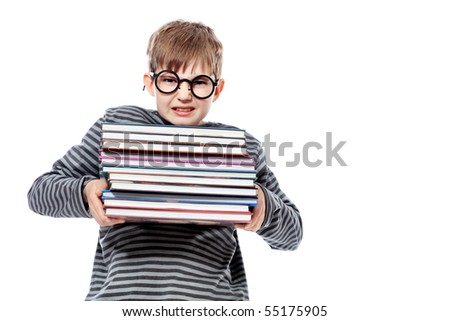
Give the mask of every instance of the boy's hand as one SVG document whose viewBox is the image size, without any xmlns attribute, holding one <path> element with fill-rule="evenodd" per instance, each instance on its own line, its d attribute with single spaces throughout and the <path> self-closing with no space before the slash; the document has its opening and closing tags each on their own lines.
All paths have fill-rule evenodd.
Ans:
<svg viewBox="0 0 450 321">
<path fill-rule="evenodd" d="M 257 185 L 256 185 L 258 193 L 258 202 L 257 206 L 255 206 L 253 210 L 253 214 L 250 222 L 248 223 L 244 223 L 234 224 L 235 228 L 240 228 L 245 230 L 255 232 L 259 230 L 261 226 L 264 221 L 265 215 L 265 198 L 264 193 L 261 188 Z"/>
<path fill-rule="evenodd" d="M 122 219 L 111 218 L 107 217 L 103 208 L 103 205 L 100 198 L 102 194 L 102 191 L 108 188 L 107 182 L 105 180 L 95 179 L 87 183 L 83 191 L 83 196 L 84 200 L 88 203 L 90 213 L 100 226 L 110 226 L 116 224 L 124 223 L 126 221 Z"/>
</svg>

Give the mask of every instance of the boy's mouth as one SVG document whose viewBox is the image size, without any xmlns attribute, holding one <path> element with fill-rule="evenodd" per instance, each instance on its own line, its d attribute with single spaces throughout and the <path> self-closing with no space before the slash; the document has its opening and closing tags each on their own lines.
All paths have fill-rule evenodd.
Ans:
<svg viewBox="0 0 450 321">
<path fill-rule="evenodd" d="M 191 114 L 194 110 L 196 108 L 190 107 L 173 107 L 172 110 L 179 116 L 187 116 Z"/>
</svg>

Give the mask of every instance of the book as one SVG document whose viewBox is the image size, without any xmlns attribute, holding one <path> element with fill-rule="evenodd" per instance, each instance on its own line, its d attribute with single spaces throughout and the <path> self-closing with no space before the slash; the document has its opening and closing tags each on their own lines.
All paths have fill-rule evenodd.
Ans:
<svg viewBox="0 0 450 321">
<path fill-rule="evenodd" d="M 181 135 L 171 135 L 130 133 L 120 132 L 102 132 L 102 140 L 106 141 L 139 142 L 151 142 L 168 143 L 181 144 L 204 145 L 214 145 L 237 146 L 245 146 L 245 138 L 239 138 L 213 137 L 190 135 L 191 136 Z"/>
<path fill-rule="evenodd" d="M 157 175 L 147 174 L 122 173 L 112 172 L 106 172 L 108 180 L 119 181 L 126 181 L 158 183 L 189 185 L 202 185 L 219 186 L 242 187 L 253 187 L 255 182 L 251 179 L 231 178 L 215 177 L 211 177 L 171 175 L 167 175 L 161 174 Z"/>
<path fill-rule="evenodd" d="M 110 208 L 106 208 L 106 215 L 109 217 L 120 218 L 124 218 L 128 220 L 140 220 L 147 221 L 145 220 L 168 221 L 174 220 L 178 222 L 181 220 L 184 222 L 201 223 L 211 222 L 224 223 L 245 223 L 250 221 L 252 216 L 251 212 L 247 213 L 234 213 L 234 214 L 218 212 L 203 212 L 201 213 L 193 211 L 172 211 L 152 210 L 132 209 Z"/>
<path fill-rule="evenodd" d="M 228 171 L 241 172 L 256 173 L 254 166 L 249 164 L 224 163 L 226 162 L 218 163 L 209 163 L 189 161 L 180 161 L 169 159 L 163 159 L 160 161 L 156 161 L 153 159 L 137 158 L 139 159 L 125 157 L 121 158 L 114 158 L 101 156 L 101 163 L 103 166 L 116 167 L 132 167 L 143 168 L 164 169 L 162 168 L 171 169 L 205 170 L 212 171 Z"/>
<path fill-rule="evenodd" d="M 126 200 L 149 201 L 161 201 L 185 203 L 196 203 L 219 204 L 228 204 L 245 205 L 251 207 L 257 206 L 257 197 L 238 197 L 218 195 L 179 194 L 173 193 L 169 194 L 148 192 L 144 193 L 134 192 L 125 192 L 105 190 L 102 193 L 102 199 L 121 199 Z"/>
<path fill-rule="evenodd" d="M 190 185 L 183 186 L 179 185 L 142 183 L 130 181 L 117 181 L 109 180 L 110 186 L 110 190 L 115 191 L 115 190 L 130 191 L 144 191 L 168 193 L 202 194 L 211 195 L 222 195 L 245 196 L 257 196 L 257 192 L 256 188 L 247 188 L 225 187 Z"/>
<path fill-rule="evenodd" d="M 215 212 L 234 213 L 238 212 L 245 213 L 249 212 L 249 207 L 245 205 L 227 204 L 194 203 L 180 202 L 172 202 L 167 200 L 159 201 L 142 200 L 140 201 L 133 199 L 104 198 L 103 200 L 105 207 L 112 208 L 121 208 L 158 210 L 162 209 L 169 210 L 185 210 L 201 212 Z"/>
<path fill-rule="evenodd" d="M 122 166 L 118 167 L 108 166 L 103 166 L 102 171 L 106 173 L 117 173 L 140 174 L 167 175 L 182 176 L 206 177 L 237 178 L 249 179 L 256 180 L 256 171 L 250 171 L 246 172 L 242 171 L 218 170 L 213 169 L 211 170 L 207 170 L 179 168 L 169 168 L 165 167 L 163 168 L 141 167 L 130 167 Z"/>
<path fill-rule="evenodd" d="M 244 164 L 250 166 L 256 165 L 253 159 L 250 155 L 220 155 L 208 153 L 208 149 L 200 154 L 190 153 L 178 153 L 166 151 L 157 151 L 133 149 L 123 150 L 110 149 L 106 148 L 101 148 L 99 151 L 99 155 L 104 158 L 110 158 L 119 159 L 123 158 L 138 159 L 148 159 L 156 162 L 167 161 L 188 162 L 205 163 L 220 164 L 224 163 L 226 164 L 230 163 L 235 164 Z"/>
<path fill-rule="evenodd" d="M 230 138 L 245 139 L 245 130 L 234 128 L 217 128 L 213 127 L 191 126 L 162 125 L 152 124 L 142 124 L 120 123 L 104 122 L 102 125 L 102 131 L 105 132 L 138 133 L 145 134 L 157 134 L 176 135 L 193 136 L 216 137 L 225 137 Z"/>
<path fill-rule="evenodd" d="M 169 143 L 149 142 L 138 142 L 116 141 L 103 140 L 102 145 L 102 149 L 113 150 L 133 150 L 146 152 L 150 151 L 155 152 L 159 152 L 179 154 L 186 154 L 191 153 L 221 155 L 247 155 L 247 150 L 241 146 L 219 145 L 205 146 Z"/>
</svg>

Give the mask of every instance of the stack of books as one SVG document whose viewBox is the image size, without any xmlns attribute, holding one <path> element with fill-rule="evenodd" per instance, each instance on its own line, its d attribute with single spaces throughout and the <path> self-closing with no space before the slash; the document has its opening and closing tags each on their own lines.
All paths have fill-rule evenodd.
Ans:
<svg viewBox="0 0 450 321">
<path fill-rule="evenodd" d="M 107 216 L 123 218 L 131 221 L 142 220 L 207 224 L 212 223 L 245 223 L 251 220 L 251 208 L 257 204 L 257 190 L 255 184 L 256 174 L 255 163 L 246 151 L 245 131 L 239 129 L 135 124 L 113 123 L 102 123 L 102 145 L 100 151 L 101 170 L 109 184 L 109 189 L 103 192 L 102 198 Z"/>
</svg>

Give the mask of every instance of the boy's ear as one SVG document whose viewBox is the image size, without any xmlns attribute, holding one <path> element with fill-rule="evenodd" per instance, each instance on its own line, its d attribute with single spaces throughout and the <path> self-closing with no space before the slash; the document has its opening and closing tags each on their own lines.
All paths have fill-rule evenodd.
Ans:
<svg viewBox="0 0 450 321">
<path fill-rule="evenodd" d="M 215 102 L 219 97 L 224 87 L 225 82 L 224 79 L 220 79 L 218 85 L 216 87 L 213 97 L 213 102 Z"/>
<path fill-rule="evenodd" d="M 144 85 L 147 90 L 150 94 L 150 95 L 155 96 L 154 87 L 154 79 L 147 73 L 145 73 L 143 77 Z"/>
</svg>

